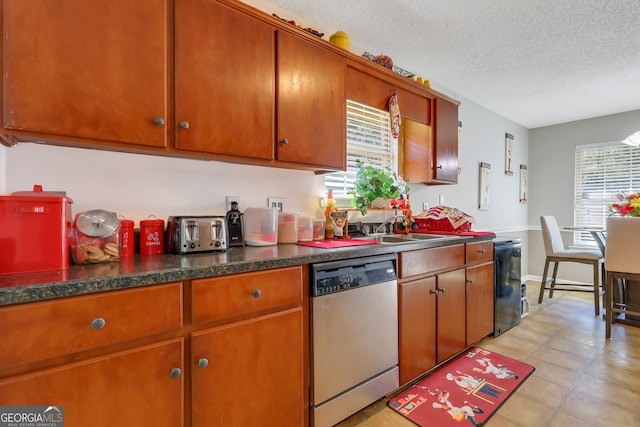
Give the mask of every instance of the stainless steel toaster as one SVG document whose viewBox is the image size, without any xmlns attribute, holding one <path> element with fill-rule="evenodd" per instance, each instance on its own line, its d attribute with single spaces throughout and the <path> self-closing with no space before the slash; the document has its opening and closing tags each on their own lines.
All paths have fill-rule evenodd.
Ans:
<svg viewBox="0 0 640 427">
<path fill-rule="evenodd" d="M 182 254 L 211 251 L 226 251 L 228 248 L 228 230 L 225 217 L 221 216 L 170 216 L 167 222 L 167 226 L 165 234 L 165 248 L 167 253 Z"/>
</svg>

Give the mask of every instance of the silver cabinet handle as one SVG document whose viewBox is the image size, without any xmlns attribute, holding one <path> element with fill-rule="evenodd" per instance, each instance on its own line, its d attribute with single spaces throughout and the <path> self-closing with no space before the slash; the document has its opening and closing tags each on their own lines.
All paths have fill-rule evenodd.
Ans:
<svg viewBox="0 0 640 427">
<path fill-rule="evenodd" d="M 157 117 L 154 122 L 156 123 L 154 124 L 160 125 L 161 125 L 161 126 L 165 124 L 165 120 L 161 117 Z"/>
<path fill-rule="evenodd" d="M 478 251 L 479 253 L 484 254 L 486 251 L 483 249 L 482 249 Z"/>
<path fill-rule="evenodd" d="M 473 280 L 470 279 L 466 281 L 468 282 L 466 283 L 473 284 Z"/>
<path fill-rule="evenodd" d="M 180 377 L 182 372 L 180 368 L 175 368 L 175 367 L 171 369 L 170 373 L 170 377 L 174 379 L 178 378 Z"/>
<path fill-rule="evenodd" d="M 442 165 L 438 165 L 437 168 L 438 169 L 443 169 L 443 166 Z"/>
<path fill-rule="evenodd" d="M 289 142 L 288 138 L 283 138 L 281 142 L 283 145 L 287 145 Z"/>
<path fill-rule="evenodd" d="M 259 289 L 255 289 L 252 293 L 253 297 L 255 298 L 259 298 L 262 294 L 261 290 Z"/>
<path fill-rule="evenodd" d="M 96 330 L 103 329 L 106 324 L 106 323 L 105 319 L 101 318 L 95 318 L 91 323 L 91 328 L 95 329 Z"/>
<path fill-rule="evenodd" d="M 435 290 L 429 290 L 429 293 L 432 294 L 436 295 L 437 296 L 439 292 L 439 290 L 437 289 Z"/>
<path fill-rule="evenodd" d="M 184 129 L 188 129 L 190 126 L 189 122 L 185 121 L 183 121 L 180 123 L 180 127 Z"/>
<path fill-rule="evenodd" d="M 439 292 L 444 293 L 446 292 L 446 288 L 441 288 L 443 289 L 439 289 Z"/>
<path fill-rule="evenodd" d="M 200 358 L 198 362 L 198 367 L 201 368 L 205 368 L 207 367 L 209 363 L 208 359 L 204 358 Z"/>
</svg>

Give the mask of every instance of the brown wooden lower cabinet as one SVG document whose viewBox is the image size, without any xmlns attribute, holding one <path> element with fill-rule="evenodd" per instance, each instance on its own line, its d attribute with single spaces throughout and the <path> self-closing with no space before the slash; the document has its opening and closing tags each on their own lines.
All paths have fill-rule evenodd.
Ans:
<svg viewBox="0 0 640 427">
<path fill-rule="evenodd" d="M 440 363 L 464 349 L 466 343 L 465 338 L 465 271 L 464 268 L 437 275 L 437 307 L 436 312 L 437 316 L 436 329 L 436 362 Z"/>
<path fill-rule="evenodd" d="M 453 271 L 400 284 L 399 299 L 399 343 L 400 383 L 404 384 L 419 376 L 463 349 L 465 345 L 465 281 L 464 268 Z"/>
<path fill-rule="evenodd" d="M 183 425 L 183 409 L 184 379 L 182 374 L 183 356 L 183 339 L 177 339 L 120 352 L 0 380 L 0 405 L 17 406 L 63 406 L 65 427 L 111 427 L 115 425 L 132 426 L 159 426 L 174 427 Z"/>
<path fill-rule="evenodd" d="M 436 362 L 435 346 L 436 338 L 436 298 L 434 293 L 436 286 L 436 278 L 434 276 L 399 284 L 399 346 L 400 384 L 405 384 L 435 366 Z"/>
<path fill-rule="evenodd" d="M 494 286 L 493 281 L 494 267 L 493 262 L 481 265 L 466 268 L 466 274 L 467 278 L 466 285 L 466 340 L 468 346 L 480 340 L 493 332 L 494 326 Z"/>
<path fill-rule="evenodd" d="M 266 425 L 299 427 L 308 425 L 308 299 L 306 266 L 299 266 L 237 274 L 109 292 L 88 296 L 79 296 L 0 308 L 0 319 L 7 325 L 22 328 L 15 332 L 0 328 L 0 338 L 5 344 L 3 352 L 14 356 L 0 358 L 0 387 L 0 405 L 31 406 L 63 406 L 65 427 L 110 427 L 114 425 L 168 427 L 240 427 Z M 45 350 L 37 349 L 38 341 Z"/>
<path fill-rule="evenodd" d="M 485 242 L 409 251 L 399 253 L 399 349 L 400 385 L 406 384 L 491 333 L 493 329 L 493 242 Z"/>
<path fill-rule="evenodd" d="M 303 354 L 303 312 L 301 307 L 279 313 L 194 333 L 192 337 L 192 402 L 194 427 L 221 426 L 252 426 L 265 425 L 298 427 L 306 425 L 303 403 L 307 401 L 304 394 L 303 380 L 305 376 Z"/>
</svg>

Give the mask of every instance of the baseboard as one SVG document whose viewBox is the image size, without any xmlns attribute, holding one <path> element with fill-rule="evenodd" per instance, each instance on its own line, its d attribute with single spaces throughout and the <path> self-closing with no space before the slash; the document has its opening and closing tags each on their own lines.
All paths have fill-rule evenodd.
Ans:
<svg viewBox="0 0 640 427">
<path fill-rule="evenodd" d="M 593 285 L 592 283 L 576 281 L 566 280 L 557 280 L 556 283 L 558 285 Z M 531 275 L 527 275 L 522 277 L 522 281 L 525 282 L 529 280 L 533 281 L 537 281 L 540 284 L 542 280 L 542 276 Z"/>
</svg>

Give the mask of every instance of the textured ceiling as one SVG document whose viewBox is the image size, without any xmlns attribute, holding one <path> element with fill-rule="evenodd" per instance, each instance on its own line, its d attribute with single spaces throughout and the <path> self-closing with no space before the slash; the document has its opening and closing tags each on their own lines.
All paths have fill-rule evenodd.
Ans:
<svg viewBox="0 0 640 427">
<path fill-rule="evenodd" d="M 533 128 L 622 112 L 640 109 L 640 2 L 636 0 L 306 0 L 269 0 L 273 4 L 317 26 L 329 34 L 340 29 L 350 34 L 352 45 L 376 55 L 383 54 L 392 57 L 395 65 L 430 80 L 433 86 L 446 93 L 446 88 L 528 128 Z"/>
</svg>

